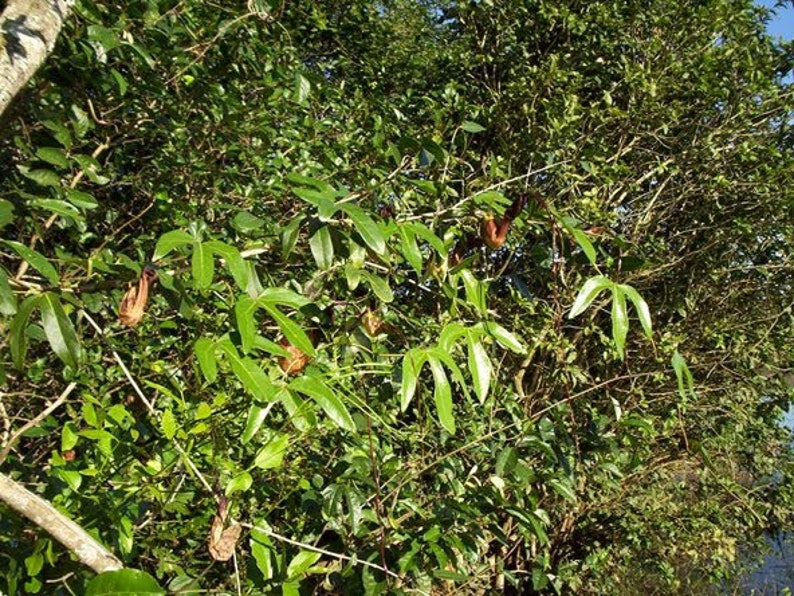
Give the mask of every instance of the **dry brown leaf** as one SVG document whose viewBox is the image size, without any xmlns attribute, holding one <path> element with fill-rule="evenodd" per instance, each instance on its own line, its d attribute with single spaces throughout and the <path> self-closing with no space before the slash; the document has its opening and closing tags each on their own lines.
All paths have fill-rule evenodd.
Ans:
<svg viewBox="0 0 794 596">
<path fill-rule="evenodd" d="M 211 527 L 208 546 L 210 554 L 215 561 L 228 561 L 233 555 L 243 527 L 239 523 L 234 523 L 224 530 L 224 522 L 220 515 L 215 515 Z"/>
<path fill-rule="evenodd" d="M 119 320 L 121 324 L 132 327 L 136 325 L 142 320 L 148 298 L 150 284 L 155 280 L 157 275 L 155 269 L 150 266 L 146 266 L 143 270 L 137 285 L 132 287 L 126 292 L 121 301 L 119 307 Z"/>
<path fill-rule="evenodd" d="M 367 309 L 367 310 L 362 317 L 362 323 L 364 328 L 368 335 L 374 337 L 379 333 L 383 325 L 383 321 L 371 310 Z"/>
<path fill-rule="evenodd" d="M 282 340 L 281 344 L 290 355 L 289 357 L 283 356 L 278 358 L 278 362 L 281 369 L 288 375 L 297 375 L 301 373 L 306 366 L 311 360 L 311 358 L 293 345 L 289 344 L 286 340 Z"/>
</svg>

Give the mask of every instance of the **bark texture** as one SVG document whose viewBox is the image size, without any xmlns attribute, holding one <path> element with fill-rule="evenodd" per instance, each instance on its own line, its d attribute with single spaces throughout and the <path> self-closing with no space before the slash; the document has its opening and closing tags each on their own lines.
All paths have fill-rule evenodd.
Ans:
<svg viewBox="0 0 794 596">
<path fill-rule="evenodd" d="M 117 558 L 91 536 L 80 526 L 53 507 L 50 503 L 29 491 L 23 486 L 3 474 L 0 474 L 0 498 L 13 509 L 46 531 L 77 556 L 80 561 L 98 573 L 120 569 L 124 566 Z"/>
<path fill-rule="evenodd" d="M 34 74 L 51 52 L 64 22 L 75 0 L 11 0 L 0 17 L 0 114 L 2 114 L 13 98 Z"/>
</svg>

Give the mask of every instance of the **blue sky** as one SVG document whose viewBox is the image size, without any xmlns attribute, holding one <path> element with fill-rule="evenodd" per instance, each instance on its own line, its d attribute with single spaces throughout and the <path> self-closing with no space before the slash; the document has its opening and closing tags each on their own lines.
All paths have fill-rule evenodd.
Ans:
<svg viewBox="0 0 794 596">
<path fill-rule="evenodd" d="M 784 6 L 776 9 L 777 14 L 773 18 L 768 25 L 768 31 L 771 35 L 782 37 L 787 40 L 791 40 L 794 36 L 794 6 L 791 0 L 789 0 Z M 775 0 L 760 0 L 756 3 L 770 8 L 774 8 Z"/>
</svg>

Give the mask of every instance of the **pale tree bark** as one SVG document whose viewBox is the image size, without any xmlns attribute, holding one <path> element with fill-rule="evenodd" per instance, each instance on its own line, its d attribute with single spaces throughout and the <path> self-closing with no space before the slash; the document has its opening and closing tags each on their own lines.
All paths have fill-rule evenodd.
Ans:
<svg viewBox="0 0 794 596">
<path fill-rule="evenodd" d="M 80 561 L 98 573 L 120 569 L 124 566 L 117 558 L 91 536 L 80 526 L 56 509 L 48 502 L 30 491 L 4 474 L 0 473 L 0 498 L 9 506 L 49 533 L 77 556 Z"/>
<path fill-rule="evenodd" d="M 9 0 L 7 7 L 0 16 L 0 114 L 2 114 L 13 98 L 33 75 L 45 60 L 53 48 L 64 21 L 74 3 L 74 0 Z"/>
</svg>

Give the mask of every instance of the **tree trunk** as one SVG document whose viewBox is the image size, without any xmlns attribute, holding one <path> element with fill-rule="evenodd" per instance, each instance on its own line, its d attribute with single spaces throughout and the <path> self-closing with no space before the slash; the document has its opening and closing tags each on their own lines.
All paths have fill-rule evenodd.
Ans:
<svg viewBox="0 0 794 596">
<path fill-rule="evenodd" d="M 2 114 L 13 98 L 34 74 L 52 50 L 63 23 L 75 0 L 11 0 L 0 18 L 0 114 Z"/>
</svg>

